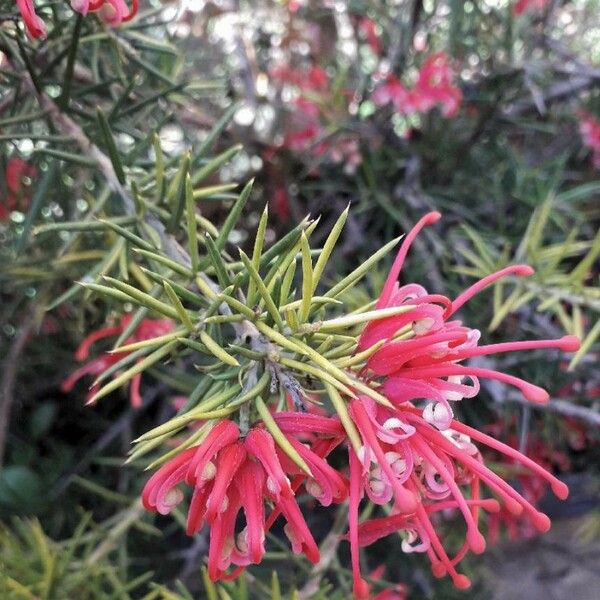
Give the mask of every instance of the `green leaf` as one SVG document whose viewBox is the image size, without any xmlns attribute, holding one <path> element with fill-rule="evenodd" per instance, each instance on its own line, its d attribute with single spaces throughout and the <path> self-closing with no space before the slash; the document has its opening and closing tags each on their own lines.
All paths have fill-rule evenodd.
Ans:
<svg viewBox="0 0 600 600">
<path fill-rule="evenodd" d="M 101 108 L 97 107 L 96 112 L 97 118 L 100 128 L 100 132 L 102 136 L 117 178 L 121 185 L 126 184 L 126 177 L 116 144 L 113 137 L 109 123 Z"/>
<path fill-rule="evenodd" d="M 239 362 L 219 345 L 218 343 L 214 341 L 206 331 L 200 331 L 199 336 L 201 341 L 214 356 L 225 363 L 234 366 L 239 366 Z"/>
<path fill-rule="evenodd" d="M 237 144 L 232 147 L 224 151 L 212 159 L 205 165 L 192 175 L 192 180 L 194 187 L 209 176 L 216 171 L 222 166 L 231 160 L 243 147 L 241 144 Z"/>
<path fill-rule="evenodd" d="M 254 179 L 252 179 L 246 184 L 235 203 L 229 212 L 225 221 L 215 242 L 218 249 L 222 250 L 226 245 L 229 235 L 240 217 L 242 211 L 250 196 L 253 187 Z"/>
<path fill-rule="evenodd" d="M 301 234 L 302 270 L 303 277 L 302 284 L 302 299 L 299 314 L 299 322 L 304 323 L 309 315 L 312 299 L 313 291 L 315 287 L 313 283 L 313 274 L 312 261 L 308 241 L 304 231 Z"/>
<path fill-rule="evenodd" d="M 103 279 L 111 284 L 115 288 L 129 297 L 128 301 L 132 300 L 138 304 L 145 306 L 157 312 L 178 321 L 179 316 L 177 310 L 171 306 L 132 286 L 112 277 L 104 276 Z"/>
<path fill-rule="evenodd" d="M 335 297 L 345 291 L 350 287 L 354 285 L 372 269 L 374 265 L 390 251 L 398 243 L 402 236 L 401 236 L 390 241 L 366 260 L 357 268 L 335 285 L 323 295 L 326 297 Z"/>
<path fill-rule="evenodd" d="M 194 202 L 194 196 L 191 179 L 189 172 L 186 176 L 185 187 L 186 216 L 188 243 L 188 248 L 192 267 L 192 271 L 195 276 L 198 271 L 199 263 L 198 241 L 196 219 L 196 208 Z"/>
<path fill-rule="evenodd" d="M 194 325 L 191 320 L 189 315 L 175 292 L 168 282 L 164 280 L 163 286 L 170 300 L 178 314 L 181 321 L 188 330 L 191 331 L 194 329 Z"/>
<path fill-rule="evenodd" d="M 193 274 L 191 270 L 185 266 L 159 253 L 154 248 L 154 251 L 134 248 L 134 252 L 157 262 L 169 268 L 173 271 L 188 278 L 192 278 Z"/>
<path fill-rule="evenodd" d="M 401 306 L 396 306 L 343 316 L 318 323 L 318 331 L 334 331 L 338 329 L 344 329 L 359 324 L 365 324 L 369 322 L 399 315 L 412 310 L 417 307 L 414 305 L 405 305 Z"/>
<path fill-rule="evenodd" d="M 269 314 L 277 326 L 283 331 L 285 327 L 279 311 L 274 302 L 262 279 L 249 258 L 240 248 L 239 250 L 240 256 L 250 275 L 256 286 L 258 293 L 264 302 L 267 310 Z"/>
<path fill-rule="evenodd" d="M 350 206 L 348 205 L 337 220 L 332 229 L 323 247 L 323 249 L 315 265 L 313 277 L 313 292 L 314 292 L 318 284 L 333 250 L 345 225 L 348 215 Z"/>
<path fill-rule="evenodd" d="M 174 233 L 181 220 L 186 202 L 186 198 L 187 180 L 189 172 L 191 159 L 189 152 L 184 155 L 180 167 L 172 183 L 174 188 L 172 194 L 170 189 L 170 192 L 168 196 L 170 200 L 170 208 L 171 214 L 166 228 L 168 233 Z"/>
<path fill-rule="evenodd" d="M 363 445 L 358 431 L 350 415 L 346 404 L 335 387 L 326 382 L 325 384 L 325 388 L 332 403 L 348 436 L 348 438 L 355 452 L 360 455 L 361 449 Z"/>
<path fill-rule="evenodd" d="M 153 136 L 153 144 L 155 155 L 155 167 L 156 189 L 156 197 L 158 204 L 162 201 L 165 191 L 165 174 L 164 157 L 160 140 L 160 138 L 156 132 Z"/>
<path fill-rule="evenodd" d="M 297 451 L 287 439 L 277 424 L 266 405 L 259 395 L 255 400 L 255 405 L 259 414 L 262 419 L 264 424 L 276 443 L 292 462 L 298 466 L 302 471 L 310 477 L 314 476 L 309 467 Z"/>
<path fill-rule="evenodd" d="M 127 229 L 116 223 L 112 220 L 98 219 L 98 222 L 102 224 L 106 227 L 114 231 L 122 237 L 126 239 L 134 245 L 141 249 L 148 251 L 156 251 L 156 247 Z"/>
<path fill-rule="evenodd" d="M 220 253 L 220 251 L 212 237 L 208 233 L 204 235 L 209 258 L 217 276 L 217 279 L 221 288 L 228 288 L 231 284 L 231 280 L 227 271 L 227 267 Z"/>
<path fill-rule="evenodd" d="M 167 355 L 177 346 L 177 342 L 171 342 L 158 349 L 114 379 L 105 386 L 100 389 L 86 404 L 92 404 L 109 394 L 131 380 L 137 375 L 142 373 L 150 367 L 155 364 Z"/>
<path fill-rule="evenodd" d="M 252 257 L 252 263 L 256 271 L 259 272 L 260 266 L 260 261 L 264 244 L 265 234 L 268 218 L 268 205 L 265 205 L 257 230 Z M 255 305 L 257 293 L 255 280 L 251 278 L 249 284 L 247 296 L 248 305 L 251 306 Z"/>
</svg>

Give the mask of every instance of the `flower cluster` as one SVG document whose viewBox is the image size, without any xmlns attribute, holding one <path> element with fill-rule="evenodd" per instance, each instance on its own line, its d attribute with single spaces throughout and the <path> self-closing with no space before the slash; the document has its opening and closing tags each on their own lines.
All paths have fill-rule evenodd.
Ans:
<svg viewBox="0 0 600 600">
<path fill-rule="evenodd" d="M 372 96 L 373 102 L 380 107 L 391 103 L 397 113 L 407 116 L 417 113 L 425 114 L 437 106 L 441 107 L 442 115 L 446 118 L 454 117 L 458 112 L 462 99 L 462 91 L 452 83 L 453 73 L 448 56 L 442 52 L 429 55 L 420 68 L 415 85 L 410 89 L 406 88 L 394 74 L 389 74 L 384 83 L 377 87 Z"/>
<path fill-rule="evenodd" d="M 437 578 L 448 574 L 457 588 L 467 589 L 471 581 L 456 568 L 467 552 L 482 553 L 487 543 L 481 529 L 482 513 L 525 517 L 535 530 L 547 531 L 551 520 L 534 506 L 548 484 L 557 497 L 566 498 L 568 487 L 546 470 L 556 462 L 542 459 L 541 465 L 490 435 L 457 421 L 452 405 L 477 395 L 482 377 L 515 386 L 530 402 L 543 403 L 549 398 L 546 390 L 509 374 L 465 363 L 470 358 L 493 354 L 553 347 L 567 352 L 578 350 L 579 340 L 572 335 L 558 339 L 479 345 L 480 332 L 464 325 L 453 316 L 473 296 L 502 277 L 531 275 L 532 269 L 525 265 L 513 265 L 483 278 L 454 299 L 431 293 L 418 284 L 399 285 L 398 278 L 411 245 L 422 228 L 437 221 L 441 214 L 434 212 L 425 215 L 404 238 L 375 306 L 381 317 L 368 322 L 357 340 L 354 366 L 347 367 L 355 379 L 356 388 L 332 401 L 338 416 L 293 411 L 294 402 L 283 412 L 274 411 L 268 424 L 265 419 L 244 426 L 248 419 L 218 421 L 213 427 L 206 422 L 203 441 L 170 459 L 149 479 L 142 494 L 145 508 L 165 515 L 184 499 L 182 483 L 192 488 L 187 524 L 188 534 L 196 533 L 206 522 L 210 528 L 209 575 L 213 580 L 232 577 L 248 565 L 263 560 L 265 533 L 281 514 L 287 523 L 284 529 L 296 553 L 304 553 L 313 563 L 319 560 L 319 550 L 298 505 L 296 493 L 300 488 L 326 506 L 349 499 L 348 529 L 355 598 L 366 599 L 372 594 L 360 571 L 359 548 L 398 531 L 403 538 L 400 548 L 404 553 L 425 552 Z M 449 552 L 441 534 L 440 517 L 449 511 L 461 515 L 466 532 L 461 546 Z M 535 487 L 535 493 L 519 492 L 485 463 L 484 454 L 493 453 L 494 461 L 507 464 Z M 348 473 L 338 472 L 325 459 L 340 444 L 348 450 Z M 384 511 L 360 523 L 361 502 L 366 499 Z M 403 589 L 379 597 L 402 597 Z M 265 503 L 274 507 L 268 518 L 265 514 Z M 367 388 L 376 393 L 373 399 L 364 393 Z"/>
<path fill-rule="evenodd" d="M 338 420 L 316 415 L 279 412 L 274 416 L 287 441 L 304 461 L 305 469 L 301 468 L 277 447 L 271 434 L 258 424 L 242 436 L 238 427 L 233 421 L 223 420 L 213 427 L 200 444 L 186 450 L 160 468 L 146 484 L 142 497 L 146 510 L 167 514 L 184 499 L 183 492 L 178 486 L 185 483 L 193 489 L 188 511 L 187 534 L 192 535 L 200 530 L 205 522 L 210 526 L 208 573 L 212 580 L 223 579 L 231 563 L 240 567 L 261 562 L 264 554 L 265 533 L 280 514 L 287 521 L 284 530 L 295 553 L 303 553 L 313 564 L 319 561 L 319 551 L 294 496 L 301 485 L 324 506 L 343 501 L 348 496 L 345 478 L 328 464 L 324 458 L 343 440 L 343 430 Z M 236 523 L 242 510 L 246 525 L 236 528 Z M 265 519 L 265 501 L 275 508 Z"/>
<path fill-rule="evenodd" d="M 297 152 L 309 153 L 314 159 L 326 160 L 336 163 L 343 163 L 347 172 L 353 172 L 362 161 L 357 138 L 344 134 L 328 137 L 326 120 L 336 116 L 332 113 L 330 102 L 332 95 L 329 77 L 325 70 L 314 64 L 303 70 L 293 69 L 287 66 L 279 66 L 272 69 L 270 75 L 275 82 L 289 86 L 294 90 L 295 98 L 292 103 L 295 112 L 291 115 L 289 131 L 285 134 L 281 147 Z M 342 92 L 344 98 L 349 99 L 354 95 L 350 89 Z"/>
<path fill-rule="evenodd" d="M 359 339 L 358 350 L 378 347 L 368 359 L 362 375 L 364 379 L 380 389 L 391 404 L 389 408 L 361 395 L 350 403 L 350 413 L 361 439 L 350 448 L 350 510 L 348 539 L 351 543 L 355 596 L 367 598 L 368 588 L 360 576 L 358 548 L 396 531 L 404 531 L 403 552 L 427 552 L 435 576 L 449 575 L 459 589 L 471 585 L 467 577 L 457 572 L 456 565 L 469 550 L 479 554 L 485 547 L 485 539 L 479 529 L 478 519 L 480 511 L 497 512 L 502 507 L 513 515 L 526 514 L 536 530 L 545 531 L 551 526 L 548 517 L 537 510 L 531 502 L 485 465 L 476 443 L 489 448 L 535 474 L 539 479 L 548 482 L 557 497 L 566 498 L 568 488 L 543 468 L 514 449 L 481 432 L 455 420 L 450 403 L 475 396 L 479 390 L 479 378 L 490 378 L 515 386 L 532 402 L 545 402 L 549 396 L 545 390 L 508 374 L 488 369 L 461 364 L 467 358 L 495 353 L 553 347 L 572 352 L 580 346 L 577 337 L 566 336 L 558 340 L 528 341 L 478 346 L 480 332 L 449 318 L 471 297 L 495 281 L 509 274 L 525 277 L 533 271 L 524 265 L 509 267 L 482 279 L 453 300 L 434 294 L 415 284 L 401 286 L 396 282 L 411 244 L 423 226 L 436 222 L 441 216 L 436 212 L 425 215 L 404 240 L 377 302 L 377 308 L 405 305 L 408 310 L 402 314 L 369 323 Z M 466 524 L 465 542 L 451 559 L 436 532 L 434 514 L 448 508 L 459 509 Z M 358 523 L 359 504 L 365 493 L 373 503 L 380 505 L 391 503 L 391 515 Z M 492 491 L 499 499 L 482 498 L 482 484 Z"/>
<path fill-rule="evenodd" d="M 600 123 L 597 118 L 585 111 L 581 110 L 578 112 L 579 122 L 579 130 L 583 143 L 592 153 L 592 161 L 595 168 L 600 168 Z"/>
<path fill-rule="evenodd" d="M 101 19 L 106 23 L 112 26 L 117 26 L 132 19 L 137 14 L 138 8 L 139 0 L 132 0 L 130 9 L 124 0 L 71 0 L 71 7 L 76 11 L 85 16 L 90 12 L 97 12 Z M 43 20 L 36 14 L 33 0 L 16 0 L 20 12 L 29 35 L 33 38 L 44 38 L 47 34 L 47 29 Z"/>
<path fill-rule="evenodd" d="M 7 161 L 5 173 L 5 180 L 6 194 L 0 203 L 0 222 L 6 221 L 9 216 L 11 211 L 18 209 L 26 210 L 29 203 L 29 196 L 27 195 L 24 183 L 24 178 L 33 178 L 36 174 L 36 168 L 21 158 L 12 158 Z"/>
<path fill-rule="evenodd" d="M 75 371 L 62 383 L 61 388 L 63 392 L 69 392 L 82 377 L 90 375 L 99 376 L 115 365 L 130 353 L 124 352 L 104 352 L 103 354 L 87 363 Z M 130 324 L 132 317 L 125 314 L 116 325 L 102 328 L 87 335 L 76 350 L 75 357 L 79 362 L 87 359 L 92 345 L 105 338 L 121 334 Z M 173 328 L 173 322 L 167 319 L 144 319 L 124 343 L 129 344 L 150 339 L 169 333 Z M 142 404 L 142 398 L 140 394 L 141 373 L 132 378 L 130 389 L 130 403 L 135 408 L 139 408 Z M 94 382 L 90 388 L 87 397 L 88 401 L 93 397 L 100 387 L 99 382 Z"/>
</svg>

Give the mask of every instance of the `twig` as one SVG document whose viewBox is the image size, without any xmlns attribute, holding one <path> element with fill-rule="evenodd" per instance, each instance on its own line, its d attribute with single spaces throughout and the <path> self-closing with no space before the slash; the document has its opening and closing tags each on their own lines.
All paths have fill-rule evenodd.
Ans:
<svg viewBox="0 0 600 600">
<path fill-rule="evenodd" d="M 575 418 L 584 421 L 589 424 L 600 428 L 600 411 L 590 408 L 578 405 L 572 401 L 563 399 L 550 398 L 548 402 L 544 404 L 538 404 L 532 403 L 522 397 L 518 394 L 509 394 L 503 399 L 506 401 L 528 406 L 532 409 L 555 413 Z"/>
</svg>

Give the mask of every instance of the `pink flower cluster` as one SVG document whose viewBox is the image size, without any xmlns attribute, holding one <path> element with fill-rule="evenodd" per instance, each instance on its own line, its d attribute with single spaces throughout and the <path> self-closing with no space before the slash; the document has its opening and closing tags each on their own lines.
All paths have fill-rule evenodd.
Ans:
<svg viewBox="0 0 600 600">
<path fill-rule="evenodd" d="M 363 378 L 379 388 L 394 407 L 380 406 L 364 396 L 350 402 L 350 414 L 360 434 L 361 446 L 350 448 L 350 495 L 349 540 L 351 545 L 356 597 L 367 598 L 367 586 L 360 576 L 358 548 L 400 529 L 406 536 L 401 547 L 404 552 L 423 552 L 428 555 L 435 576 L 449 575 L 459 589 L 471 585 L 467 577 L 457 572 L 456 566 L 469 550 L 479 554 L 485 547 L 485 540 L 478 526 L 480 511 L 497 512 L 502 508 L 514 515 L 526 514 L 536 530 L 545 531 L 551 526 L 548 517 L 485 465 L 476 443 L 493 450 L 548 482 L 557 497 L 565 498 L 568 493 L 566 486 L 530 459 L 492 437 L 454 420 L 451 404 L 476 395 L 479 390 L 479 378 L 490 378 L 515 386 L 532 402 L 545 402 L 549 397 L 545 390 L 511 375 L 488 369 L 461 364 L 467 358 L 497 353 L 543 348 L 558 348 L 565 351 L 576 351 L 580 341 L 572 335 L 556 340 L 528 341 L 478 346 L 480 333 L 451 318 L 471 297 L 495 281 L 508 275 L 527 276 L 534 271 L 523 264 L 509 267 L 480 280 L 453 300 L 414 284 L 399 286 L 397 281 L 409 248 L 419 231 L 441 217 L 435 211 L 424 216 L 404 240 L 377 302 L 377 308 L 400 306 L 412 307 L 404 314 L 368 323 L 359 340 L 358 347 L 361 351 L 380 342 L 381 346 L 370 356 L 362 374 Z M 465 541 L 451 559 L 436 531 L 435 514 L 447 508 L 456 508 L 462 515 L 466 528 Z M 366 494 L 374 504 L 391 504 L 391 515 L 358 524 L 359 501 Z M 481 498 L 483 484 L 498 498 Z M 414 404 L 425 400 L 423 408 Z"/>
<path fill-rule="evenodd" d="M 343 501 L 348 496 L 346 479 L 325 461 L 325 457 L 345 439 L 339 420 L 316 415 L 280 412 L 274 416 L 287 440 L 308 466 L 313 476 L 309 476 L 277 448 L 271 435 L 260 426 L 255 426 L 242 437 L 236 423 L 225 419 L 213 427 L 200 445 L 188 449 L 161 467 L 148 481 L 142 494 L 143 504 L 147 510 L 167 514 L 184 499 L 183 491 L 177 486 L 184 483 L 192 488 L 187 521 L 187 533 L 192 536 L 207 523 L 210 528 L 208 571 L 211 580 L 227 578 L 226 570 L 233 564 L 239 567 L 260 563 L 264 555 L 265 534 L 278 516 L 282 515 L 286 522 L 284 529 L 295 553 L 303 553 L 313 563 L 319 562 L 319 550 L 296 501 L 295 494 L 300 486 L 324 506 Z M 241 511 L 245 524 L 236 534 L 235 527 Z M 265 502 L 274 507 L 269 517 L 265 519 Z"/>
<path fill-rule="evenodd" d="M 24 178 L 31 178 L 35 176 L 37 172 L 35 166 L 31 165 L 21 158 L 11 158 L 7 161 L 5 173 L 5 179 L 6 195 L 0 202 L 0 222 L 6 221 L 12 211 L 19 209 L 26 210 L 29 203 L 29 199 L 23 182 Z"/>
<path fill-rule="evenodd" d="M 130 9 L 124 0 L 71 0 L 71 7 L 76 11 L 85 16 L 90 12 L 97 12 L 102 20 L 106 23 L 112 26 L 117 26 L 132 19 L 137 13 L 139 0 L 132 0 Z M 47 34 L 47 29 L 43 20 L 36 14 L 33 0 L 16 0 L 20 12 L 29 35 L 33 38 L 44 38 Z"/>
<path fill-rule="evenodd" d="M 592 153 L 592 161 L 595 168 L 600 168 L 600 121 L 593 115 L 583 110 L 578 111 L 579 123 L 579 130 L 583 143 Z"/>
<path fill-rule="evenodd" d="M 436 106 L 441 106 L 442 115 L 446 118 L 454 117 L 458 112 L 462 99 L 462 91 L 452 83 L 453 73 L 448 56 L 443 51 L 429 56 L 422 65 L 419 71 L 416 82 L 412 89 L 406 88 L 398 78 L 393 74 L 388 75 L 387 80 L 375 90 L 372 96 L 373 102 L 379 106 L 392 105 L 397 113 L 407 116 L 417 113 L 427 113 Z"/>
<path fill-rule="evenodd" d="M 61 388 L 62 392 L 69 392 L 82 377 L 90 375 L 99 376 L 129 354 L 125 352 L 118 353 L 104 352 L 103 354 L 87 363 L 75 371 L 62 383 Z M 77 349 L 74 357 L 79 361 L 87 360 L 92 345 L 103 339 L 121 334 L 131 322 L 132 316 L 124 315 L 117 325 L 102 328 L 93 332 L 86 336 Z M 124 343 L 129 344 L 150 339 L 169 333 L 173 328 L 173 322 L 167 319 L 144 319 Z M 130 387 L 130 403 L 135 408 L 139 408 L 142 404 L 142 398 L 140 394 L 141 374 L 137 374 L 132 380 Z M 86 399 L 90 401 L 100 387 L 100 383 L 94 382 L 90 388 Z"/>
<path fill-rule="evenodd" d="M 302 552 L 313 562 L 320 560 L 317 547 L 297 503 L 296 493 L 301 487 L 325 506 L 349 498 L 348 539 L 350 545 L 355 597 L 364 600 L 372 593 L 360 572 L 359 549 L 393 533 L 402 533 L 401 551 L 426 553 L 435 577 L 450 576 L 457 588 L 468 589 L 470 580 L 456 568 L 467 552 L 482 553 L 487 543 L 480 527 L 482 512 L 523 517 L 538 531 L 547 531 L 551 520 L 534 506 L 542 486 L 548 485 L 559 498 L 567 497 L 568 487 L 542 466 L 492 436 L 456 421 L 452 405 L 479 392 L 479 378 L 490 378 L 517 387 L 531 402 L 544 403 L 549 395 L 542 388 L 505 373 L 464 363 L 471 357 L 552 347 L 570 352 L 578 349 L 580 340 L 570 335 L 557 340 L 527 341 L 478 346 L 480 334 L 452 317 L 471 297 L 506 275 L 528 276 L 533 269 L 517 264 L 483 278 L 452 300 L 415 284 L 399 285 L 397 281 L 409 249 L 420 229 L 439 220 L 439 213 L 427 213 L 405 237 L 375 307 L 407 307 L 404 313 L 369 322 L 358 339 L 358 352 L 377 346 L 357 375 L 389 400 L 387 407 L 358 392 L 348 402 L 344 428 L 338 418 L 289 411 L 272 414 L 286 440 L 310 468 L 309 476 L 277 445 L 261 423 L 254 423 L 245 437 L 233 421 L 221 421 L 210 430 L 203 442 L 167 462 L 146 484 L 143 495 L 145 508 L 165 514 L 184 499 L 178 485 L 185 483 L 192 488 L 187 531 L 192 535 L 206 522 L 210 528 L 209 573 L 212 579 L 235 577 L 246 565 L 260 562 L 264 554 L 264 535 L 280 513 L 287 522 L 285 530 L 295 552 Z M 535 485 L 536 494 L 520 493 L 484 463 L 483 449 L 526 474 Z M 440 533 L 440 516 L 449 509 L 461 515 L 465 529 L 464 541 L 450 553 Z M 325 462 L 329 454 L 342 443 L 348 448 L 348 478 Z M 386 514 L 359 522 L 360 504 L 366 497 L 376 506 L 387 506 Z M 377 598 L 402 598 L 403 588 L 380 593 Z M 264 500 L 275 507 L 266 519 Z M 242 511 L 245 519 L 244 527 L 235 526 Z M 225 571 L 231 564 L 239 566 L 231 574 Z"/>
<path fill-rule="evenodd" d="M 283 65 L 271 69 L 271 77 L 274 81 L 292 86 L 296 89 L 297 95 L 293 103 L 295 111 L 291 116 L 289 129 L 281 145 L 295 152 L 309 153 L 313 158 L 330 160 L 335 163 L 343 163 L 349 172 L 353 172 L 362 160 L 357 138 L 344 135 L 337 135 L 331 138 L 327 138 L 327 126 L 322 122 L 326 120 L 325 112 L 331 113 L 331 93 L 329 77 L 325 71 L 317 65 L 312 65 L 306 70 L 296 70 Z M 354 92 L 347 90 L 343 94 L 350 98 Z"/>
</svg>

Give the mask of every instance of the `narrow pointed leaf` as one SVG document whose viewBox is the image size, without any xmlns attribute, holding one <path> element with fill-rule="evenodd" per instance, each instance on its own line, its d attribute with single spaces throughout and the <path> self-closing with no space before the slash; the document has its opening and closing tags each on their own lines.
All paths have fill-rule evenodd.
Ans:
<svg viewBox="0 0 600 600">
<path fill-rule="evenodd" d="M 284 323 L 272 297 L 266 287 L 264 282 L 254 267 L 251 261 L 244 252 L 240 249 L 240 255 L 244 264 L 248 270 L 250 277 L 254 282 L 258 293 L 264 302 L 267 311 L 277 326 L 283 331 L 284 327 Z"/>
<path fill-rule="evenodd" d="M 228 215 L 215 242 L 218 249 L 222 250 L 226 245 L 229 235 L 240 217 L 242 211 L 250 196 L 253 187 L 254 179 L 251 179 L 243 189 L 237 201 L 235 202 Z"/>
<path fill-rule="evenodd" d="M 177 312 L 179 318 L 185 327 L 190 331 L 194 330 L 194 326 L 188 313 L 182 304 L 179 298 L 173 289 L 168 282 L 164 281 L 163 286 L 173 306 Z"/>
<path fill-rule="evenodd" d="M 155 351 L 126 371 L 114 379 L 96 393 L 87 403 L 90 404 L 97 402 L 100 398 L 104 397 L 131 380 L 137 375 L 143 372 L 151 366 L 155 364 L 171 352 L 176 346 L 177 342 L 172 342 L 160 348 Z"/>
<path fill-rule="evenodd" d="M 266 405 L 260 396 L 255 399 L 255 406 L 267 429 L 280 449 L 305 473 L 312 478 L 312 473 L 309 467 L 296 450 L 287 439 L 277 424 Z"/>
<path fill-rule="evenodd" d="M 178 312 L 173 307 L 130 285 L 108 276 L 104 276 L 103 279 L 111 284 L 116 290 L 120 291 L 129 296 L 129 301 L 133 300 L 140 305 L 145 306 L 157 312 L 175 320 L 178 320 Z"/>
</svg>

